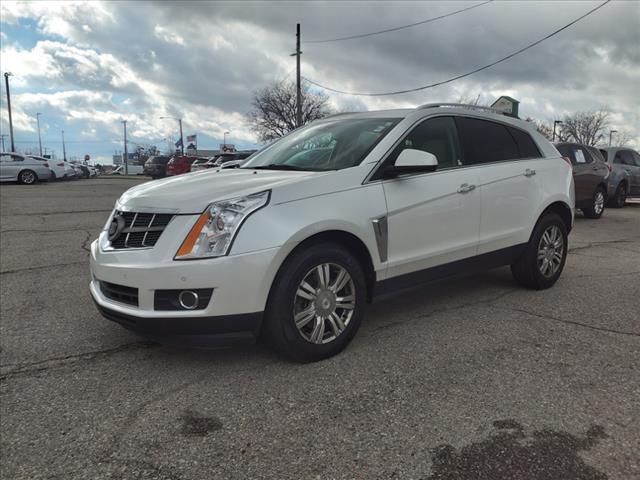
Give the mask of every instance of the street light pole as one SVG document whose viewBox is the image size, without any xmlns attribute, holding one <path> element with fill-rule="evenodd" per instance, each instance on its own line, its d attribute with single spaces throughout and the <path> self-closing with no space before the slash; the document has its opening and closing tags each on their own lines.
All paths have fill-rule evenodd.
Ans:
<svg viewBox="0 0 640 480">
<path fill-rule="evenodd" d="M 610 131 L 609 140 L 609 146 L 613 145 L 612 144 L 612 135 L 613 133 L 617 133 L 617 130 L 612 130 Z"/>
<path fill-rule="evenodd" d="M 63 161 L 67 162 L 66 151 L 64 134 L 64 130 L 62 130 L 62 138 L 63 156 Z"/>
<path fill-rule="evenodd" d="M 43 153 L 42 149 L 41 134 L 40 128 L 39 117 L 42 114 L 38 112 L 37 114 L 36 112 L 37 124 L 38 131 L 39 147 L 40 156 L 42 157 Z"/>
<path fill-rule="evenodd" d="M 226 151 L 226 135 L 230 133 L 229 131 L 225 131 L 223 134 L 223 152 Z"/>
<path fill-rule="evenodd" d="M 553 126 L 553 137 L 552 141 L 555 142 L 556 134 L 556 127 L 558 124 L 562 124 L 563 122 L 559 120 L 555 120 Z"/>
<path fill-rule="evenodd" d="M 127 119 L 122 121 L 124 128 L 124 159 L 125 171 L 125 175 L 128 175 L 128 159 L 127 138 L 127 131 L 126 127 L 127 123 Z"/>
<path fill-rule="evenodd" d="M 15 147 L 13 130 L 12 119 L 12 113 L 10 96 L 9 81 L 9 76 L 13 75 L 9 71 L 4 73 L 6 88 L 7 102 L 9 121 L 10 138 L 11 144 L 11 151 L 15 153 Z"/>
</svg>

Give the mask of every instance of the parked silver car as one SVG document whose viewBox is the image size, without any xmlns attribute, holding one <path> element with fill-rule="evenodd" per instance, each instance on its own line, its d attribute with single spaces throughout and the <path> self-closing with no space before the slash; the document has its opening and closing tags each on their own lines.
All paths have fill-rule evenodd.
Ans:
<svg viewBox="0 0 640 480">
<path fill-rule="evenodd" d="M 620 208 L 624 206 L 627 197 L 640 197 L 640 154 L 634 150 L 628 147 L 607 147 L 599 149 L 607 163 L 611 168 L 611 175 L 609 176 L 608 187 L 609 206 Z"/>
<path fill-rule="evenodd" d="M 44 161 L 40 161 L 27 156 L 15 153 L 4 152 L 0 154 L 0 181 L 17 181 L 23 184 L 33 184 L 39 181 L 44 181 L 52 178 L 52 173 L 48 162 Z"/>
</svg>

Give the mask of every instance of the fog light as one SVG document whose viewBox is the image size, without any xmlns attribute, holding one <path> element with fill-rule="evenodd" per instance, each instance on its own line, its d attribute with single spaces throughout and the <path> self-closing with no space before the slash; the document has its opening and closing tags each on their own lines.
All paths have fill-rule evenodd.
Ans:
<svg viewBox="0 0 640 480">
<path fill-rule="evenodd" d="M 187 310 L 192 310 L 198 307 L 199 297 L 196 292 L 189 290 L 185 290 L 180 292 L 178 299 L 181 306 L 182 307 Z"/>
</svg>

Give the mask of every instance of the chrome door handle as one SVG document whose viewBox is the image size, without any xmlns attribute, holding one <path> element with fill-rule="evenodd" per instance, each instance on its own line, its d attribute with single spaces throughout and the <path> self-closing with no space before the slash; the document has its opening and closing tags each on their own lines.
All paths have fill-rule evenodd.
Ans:
<svg viewBox="0 0 640 480">
<path fill-rule="evenodd" d="M 536 175 L 536 171 L 531 169 L 526 169 L 524 173 L 524 176 L 528 177 L 532 177 L 532 176 Z"/>
<path fill-rule="evenodd" d="M 462 194 L 467 193 L 475 189 L 476 187 L 476 185 L 470 185 L 466 183 L 464 183 L 458 188 L 457 192 Z"/>
</svg>

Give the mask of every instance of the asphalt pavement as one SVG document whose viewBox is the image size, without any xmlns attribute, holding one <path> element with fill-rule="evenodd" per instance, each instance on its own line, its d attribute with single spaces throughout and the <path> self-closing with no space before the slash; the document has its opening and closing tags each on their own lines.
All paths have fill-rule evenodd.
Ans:
<svg viewBox="0 0 640 480">
<path fill-rule="evenodd" d="M 0 477 L 4 479 L 361 479 L 588 480 L 640 478 L 640 203 L 629 203 L 624 209 L 607 209 L 600 221 L 577 217 L 565 271 L 553 289 L 537 292 L 517 287 L 507 268 L 418 288 L 371 305 L 359 333 L 345 352 L 331 359 L 305 366 L 288 362 L 259 345 L 217 350 L 186 349 L 159 345 L 137 337 L 99 315 L 89 297 L 88 246 L 102 228 L 117 196 L 141 179 L 100 179 L 29 186 L 1 185 L 0 194 Z"/>
</svg>

